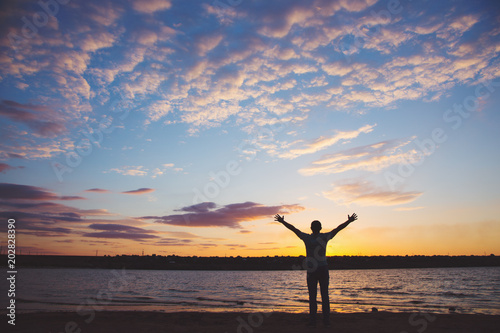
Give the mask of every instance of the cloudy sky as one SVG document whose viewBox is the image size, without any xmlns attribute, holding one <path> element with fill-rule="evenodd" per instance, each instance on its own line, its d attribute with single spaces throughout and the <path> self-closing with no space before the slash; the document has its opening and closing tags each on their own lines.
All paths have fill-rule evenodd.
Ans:
<svg viewBox="0 0 500 333">
<path fill-rule="evenodd" d="M 302 242 L 272 219 L 277 212 L 305 232 L 313 219 L 319 219 L 328 232 L 356 211 L 360 218 L 329 243 L 329 255 L 500 254 L 500 180 L 498 176 L 500 131 L 500 5 L 495 1 L 352 0 L 326 1 L 209 0 L 205 1 L 158 0 L 100 1 L 52 0 L 2 1 L 0 28 L 0 204 L 4 237 L 8 218 L 16 218 L 18 248 L 27 253 L 99 255 L 109 254 L 246 255 L 252 256 L 304 254 Z"/>
</svg>

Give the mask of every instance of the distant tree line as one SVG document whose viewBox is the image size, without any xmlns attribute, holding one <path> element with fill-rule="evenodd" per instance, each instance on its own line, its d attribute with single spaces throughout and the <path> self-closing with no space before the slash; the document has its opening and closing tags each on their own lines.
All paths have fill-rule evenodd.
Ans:
<svg viewBox="0 0 500 333">
<path fill-rule="evenodd" d="M 85 256 L 21 255 L 16 258 L 16 267 L 71 268 L 148 269 L 163 270 L 294 270 L 303 269 L 304 256 L 243 257 L 239 256 L 233 257 L 215 257 L 181 256 L 171 255 L 165 256 L 153 255 L 149 256 L 128 255 L 106 256 Z M 484 256 L 424 256 L 416 255 L 414 256 L 332 256 L 327 258 L 330 269 L 374 269 L 407 268 L 468 267 L 483 267 L 500 266 L 500 257 L 494 255 Z M 7 262 L 6 258 L 0 259 L 4 266 Z"/>
</svg>

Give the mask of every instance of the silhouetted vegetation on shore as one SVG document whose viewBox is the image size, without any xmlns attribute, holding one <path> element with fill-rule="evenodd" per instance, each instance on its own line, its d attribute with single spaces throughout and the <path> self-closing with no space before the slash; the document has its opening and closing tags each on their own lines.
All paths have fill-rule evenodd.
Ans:
<svg viewBox="0 0 500 333">
<path fill-rule="evenodd" d="M 64 256 L 42 255 L 17 255 L 16 260 L 16 266 L 19 270 L 23 267 L 38 268 L 73 268 L 142 269 L 175 270 L 294 270 L 303 269 L 304 257 L 281 256 L 253 257 L 200 257 L 194 256 L 188 257 L 172 255 L 165 256 L 151 255 L 144 256 L 132 255 L 102 256 Z M 483 256 L 418 256 L 336 256 L 328 257 L 329 269 L 374 269 L 407 268 L 462 267 L 479 267 L 500 266 L 500 257 L 495 255 Z M 4 266 L 7 262 L 6 255 L 2 255 L 1 261 Z"/>
</svg>

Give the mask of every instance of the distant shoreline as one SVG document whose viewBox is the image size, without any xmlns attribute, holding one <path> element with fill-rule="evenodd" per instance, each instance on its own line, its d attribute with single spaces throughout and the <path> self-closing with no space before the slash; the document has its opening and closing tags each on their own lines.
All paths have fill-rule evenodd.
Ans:
<svg viewBox="0 0 500 333">
<path fill-rule="evenodd" d="M 15 265 L 19 268 L 60 268 L 133 269 L 162 270 L 247 270 L 251 271 L 262 270 L 303 270 L 304 257 L 281 256 L 267 257 L 187 257 L 171 255 L 167 256 L 130 256 L 126 255 L 114 256 L 65 256 L 43 255 L 17 255 Z M 331 270 L 363 269 L 427 268 L 466 267 L 500 267 L 500 256 L 488 255 L 490 256 L 333 256 L 327 258 Z M 6 255 L 0 255 L 0 261 L 3 267 L 7 262 Z"/>
</svg>

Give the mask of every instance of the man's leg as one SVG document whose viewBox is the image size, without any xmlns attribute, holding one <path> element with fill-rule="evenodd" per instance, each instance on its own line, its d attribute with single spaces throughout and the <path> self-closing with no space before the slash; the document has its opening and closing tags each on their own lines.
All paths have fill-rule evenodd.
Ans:
<svg viewBox="0 0 500 333">
<path fill-rule="evenodd" d="M 318 277 L 320 286 L 320 290 L 322 299 L 322 304 L 323 322 L 324 320 L 325 325 L 329 325 L 329 320 L 330 308 L 328 288 L 329 286 L 329 271 L 327 266 L 323 266 L 319 272 L 318 271 L 319 275 Z"/>
<path fill-rule="evenodd" d="M 317 308 L 317 287 L 318 281 L 316 272 L 312 272 L 314 273 L 307 273 L 307 282 L 309 297 L 310 320 L 310 324 L 315 324 L 316 320 Z"/>
</svg>

